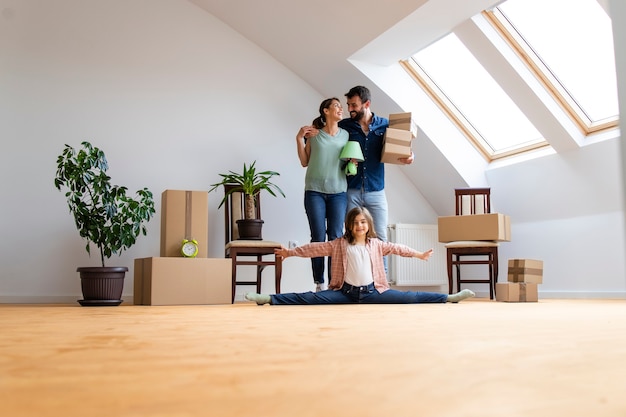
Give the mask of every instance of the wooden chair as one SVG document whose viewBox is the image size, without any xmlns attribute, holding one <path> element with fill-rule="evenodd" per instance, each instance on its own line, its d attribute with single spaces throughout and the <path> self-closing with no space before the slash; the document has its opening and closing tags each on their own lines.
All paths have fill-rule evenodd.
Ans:
<svg viewBox="0 0 626 417">
<path fill-rule="evenodd" d="M 498 275 L 498 249 L 499 243 L 495 241 L 458 241 L 445 244 L 447 251 L 447 268 L 449 288 L 449 294 L 453 293 L 453 269 L 456 273 L 457 292 L 461 290 L 461 283 L 489 283 L 490 300 L 495 297 L 495 286 Z M 461 188 L 455 190 L 456 204 L 455 202 L 456 215 L 470 215 L 491 213 L 490 188 Z M 488 279 L 461 279 L 461 265 L 488 265 Z"/>
<path fill-rule="evenodd" d="M 233 191 L 229 196 L 224 204 L 225 208 L 225 258 L 232 258 L 232 302 L 234 302 L 237 285 L 255 285 L 257 294 L 261 292 L 261 283 L 262 273 L 266 266 L 274 266 L 275 274 L 275 287 L 276 293 L 280 293 L 280 287 L 282 271 L 282 258 L 274 255 L 274 249 L 282 247 L 281 243 L 265 240 L 239 240 L 238 227 L 236 221 L 243 218 L 244 193 Z M 237 278 L 238 266 L 256 266 L 256 281 L 242 281 Z M 260 195 L 256 195 L 255 214 L 256 219 L 261 219 Z M 238 188 L 238 185 L 224 185 L 225 193 Z"/>
</svg>

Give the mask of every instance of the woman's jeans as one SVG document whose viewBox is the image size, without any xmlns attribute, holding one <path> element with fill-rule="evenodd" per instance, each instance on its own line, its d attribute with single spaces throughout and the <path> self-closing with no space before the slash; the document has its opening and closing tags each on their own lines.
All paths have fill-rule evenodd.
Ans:
<svg viewBox="0 0 626 417">
<path fill-rule="evenodd" d="M 271 295 L 271 305 L 278 305 L 323 304 L 351 304 L 355 303 L 372 304 L 397 304 L 420 303 L 447 303 L 448 294 L 429 292 L 423 292 L 401 291 L 390 289 L 380 294 L 375 288 L 373 283 L 366 286 L 356 287 L 344 283 L 341 290 L 327 290 L 319 292 L 291 293 L 279 294 Z"/>
<path fill-rule="evenodd" d="M 304 204 L 310 228 L 311 236 L 311 242 L 324 242 L 328 236 L 328 241 L 331 241 L 342 236 L 347 206 L 347 196 L 346 192 L 334 194 L 328 194 L 306 190 L 304 198 Z M 324 272 L 325 268 L 324 263 L 324 257 L 311 258 L 313 277 L 315 283 L 325 283 Z M 328 256 L 328 282 L 330 282 L 331 258 Z"/>
</svg>

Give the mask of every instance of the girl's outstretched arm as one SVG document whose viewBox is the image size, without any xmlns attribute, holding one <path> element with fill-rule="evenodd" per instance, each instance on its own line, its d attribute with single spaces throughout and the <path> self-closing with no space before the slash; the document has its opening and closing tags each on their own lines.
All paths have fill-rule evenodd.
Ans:
<svg viewBox="0 0 626 417">
<path fill-rule="evenodd" d="M 275 253 L 276 256 L 281 256 L 279 257 L 285 258 L 289 257 L 289 252 L 287 248 L 281 246 L 281 248 L 279 249 L 275 249 L 274 253 Z"/>
<path fill-rule="evenodd" d="M 424 252 L 420 252 L 414 257 L 427 261 L 433 253 L 433 249 L 432 248 Z"/>
</svg>

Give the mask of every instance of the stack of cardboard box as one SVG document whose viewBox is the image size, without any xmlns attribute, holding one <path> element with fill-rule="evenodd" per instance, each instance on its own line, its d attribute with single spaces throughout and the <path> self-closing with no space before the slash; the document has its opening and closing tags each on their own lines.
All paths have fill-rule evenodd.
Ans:
<svg viewBox="0 0 626 417">
<path fill-rule="evenodd" d="M 542 284 L 543 270 L 543 261 L 530 259 L 510 259 L 508 262 L 508 267 L 507 282 L 496 284 L 496 300 L 507 302 L 538 302 L 538 284 Z"/>
<path fill-rule="evenodd" d="M 397 113 L 389 115 L 389 126 L 386 130 L 381 159 L 382 163 L 400 164 L 397 158 L 405 158 L 411 156 L 411 142 L 417 135 L 417 125 L 412 117 L 412 113 L 409 112 L 405 113 Z"/>
<path fill-rule="evenodd" d="M 208 258 L 208 191 L 167 190 L 162 193 L 161 206 L 161 224 L 160 257 L 140 258 L 134 261 L 134 305 L 231 304 L 231 260 L 226 258 Z M 195 258 L 183 257 L 181 250 L 184 239 L 197 241 L 198 252 Z"/>
</svg>

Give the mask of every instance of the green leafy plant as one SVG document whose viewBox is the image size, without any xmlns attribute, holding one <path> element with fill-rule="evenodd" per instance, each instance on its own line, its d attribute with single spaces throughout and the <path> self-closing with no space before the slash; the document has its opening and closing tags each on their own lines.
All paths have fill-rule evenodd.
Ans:
<svg viewBox="0 0 626 417">
<path fill-rule="evenodd" d="M 238 189 L 232 189 L 225 194 L 218 207 L 219 208 L 225 203 L 229 195 L 236 191 L 243 192 L 245 196 L 244 211 L 244 219 L 254 219 L 254 199 L 257 194 L 264 190 L 276 197 L 278 192 L 285 198 L 284 192 L 275 184 L 270 181 L 271 177 L 281 175 L 277 172 L 273 171 L 267 171 L 257 172 L 255 167 L 256 161 L 248 166 L 244 163 L 242 172 L 238 173 L 231 171 L 226 174 L 218 174 L 222 177 L 222 181 L 211 185 L 210 192 L 221 186 L 229 184 L 239 185 Z"/>
<path fill-rule="evenodd" d="M 110 258 L 114 254 L 120 254 L 132 246 L 140 234 L 147 235 L 146 224 L 155 213 L 153 194 L 146 188 L 136 191 L 137 199 L 127 196 L 127 187 L 112 185 L 110 177 L 106 174 L 108 163 L 104 152 L 86 141 L 82 141 L 82 150 L 77 151 L 72 147 L 66 144 L 62 153 L 57 159 L 57 169 L 54 184 L 58 190 L 67 189 L 65 196 L 70 210 L 74 217 L 75 223 L 81 237 L 87 240 L 86 250 L 90 255 L 90 243 L 94 244 L 100 252 L 102 267 L 105 267 L 105 258 Z"/>
</svg>

